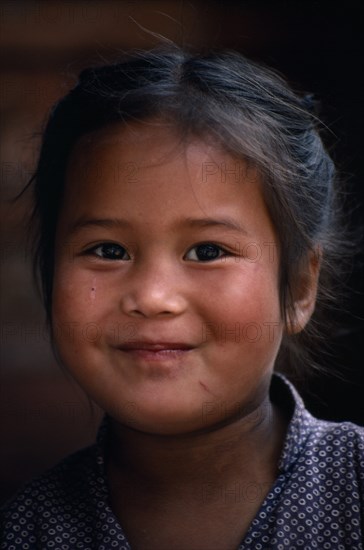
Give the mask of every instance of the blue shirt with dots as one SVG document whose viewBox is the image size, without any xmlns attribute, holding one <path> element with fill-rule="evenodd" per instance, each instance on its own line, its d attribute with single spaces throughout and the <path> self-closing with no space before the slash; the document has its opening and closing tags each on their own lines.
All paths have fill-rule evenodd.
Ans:
<svg viewBox="0 0 364 550">
<path fill-rule="evenodd" d="M 237 550 L 298 550 L 363 550 L 364 528 L 364 429 L 348 422 L 336 423 L 316 419 L 306 409 L 296 390 L 283 376 L 273 375 L 270 397 L 288 412 L 291 417 L 279 465 L 279 474 Z M 75 453 L 28 485 L 2 508 L 0 523 L 0 548 L 4 550 L 17 550 L 54 549 L 58 550 L 89 549 L 108 550 L 114 548 L 121 550 L 132 550 L 123 529 L 110 508 L 104 465 L 105 442 L 108 430 L 108 417 L 101 423 L 96 444 Z M 186 540 L 186 550 L 190 547 Z"/>
</svg>

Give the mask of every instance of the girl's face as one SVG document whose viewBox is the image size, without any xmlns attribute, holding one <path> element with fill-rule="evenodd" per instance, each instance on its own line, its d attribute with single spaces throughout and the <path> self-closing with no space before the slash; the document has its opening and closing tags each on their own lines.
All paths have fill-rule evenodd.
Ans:
<svg viewBox="0 0 364 550">
<path fill-rule="evenodd" d="M 196 138 L 183 145 L 172 127 L 161 124 L 133 123 L 127 127 L 116 125 L 83 137 L 73 151 L 67 173 L 65 194 L 57 232 L 53 303 L 53 326 L 56 345 L 62 361 L 87 393 L 118 422 L 149 433 L 176 434 L 210 427 L 220 421 L 253 411 L 265 400 L 275 359 L 282 337 L 283 324 L 280 313 L 278 288 L 279 254 L 277 238 L 263 199 L 257 174 L 245 164 L 213 145 Z"/>
</svg>

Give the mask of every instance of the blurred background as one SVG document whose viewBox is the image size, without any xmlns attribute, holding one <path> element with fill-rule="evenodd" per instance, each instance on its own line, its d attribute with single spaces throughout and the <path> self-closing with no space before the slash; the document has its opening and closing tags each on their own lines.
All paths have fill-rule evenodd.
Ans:
<svg viewBox="0 0 364 550">
<path fill-rule="evenodd" d="M 67 454 L 93 441 L 102 412 L 95 407 L 91 410 L 87 398 L 57 365 L 51 353 L 41 302 L 34 288 L 31 273 L 31 261 L 26 252 L 26 221 L 30 208 L 28 196 L 13 204 L 12 199 L 22 190 L 33 170 L 39 145 L 39 136 L 52 104 L 74 85 L 78 73 L 85 66 L 111 61 L 130 48 L 151 48 L 159 43 L 159 35 L 192 48 L 225 47 L 237 50 L 282 72 L 296 89 L 313 93 L 322 103 L 321 117 L 328 128 L 326 139 L 349 190 L 348 207 L 355 210 L 351 216 L 353 226 L 364 219 L 364 167 L 362 149 L 363 107 L 362 70 L 363 48 L 362 17 L 358 2 L 332 3 L 316 1 L 309 2 L 215 1 L 154 0 L 38 1 L 3 0 L 0 5 L 1 25 L 1 84 L 0 99 L 1 121 L 1 350 L 0 383 L 0 493 L 2 501 L 12 494 L 22 483 L 55 463 Z M 364 314 L 363 256 L 360 250 L 346 283 L 350 293 L 346 309 L 336 313 L 342 329 L 329 343 L 333 357 L 322 356 L 320 360 L 332 374 L 322 373 L 297 381 L 308 407 L 315 415 L 334 420 L 350 420 L 364 425 L 364 398 L 362 344 L 364 338 L 363 321 Z"/>
</svg>

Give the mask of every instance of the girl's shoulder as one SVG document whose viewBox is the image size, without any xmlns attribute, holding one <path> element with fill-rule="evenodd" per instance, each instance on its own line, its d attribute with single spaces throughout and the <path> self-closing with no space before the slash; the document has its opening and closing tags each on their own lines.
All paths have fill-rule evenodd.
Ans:
<svg viewBox="0 0 364 550">
<path fill-rule="evenodd" d="M 69 456 L 47 472 L 29 483 L 20 491 L 0 511 L 0 550 L 13 550 L 20 548 L 35 550 L 42 548 L 64 548 L 70 550 L 77 548 L 88 550 L 95 547 L 105 550 L 114 545 L 121 550 L 130 550 L 124 534 L 109 506 L 108 492 L 104 466 L 104 437 L 107 432 L 107 422 L 103 422 L 100 427 L 96 443 Z"/>
<path fill-rule="evenodd" d="M 341 468 L 343 463 L 350 464 L 364 481 L 364 427 L 348 422 L 333 422 L 321 420 L 314 418 L 311 431 L 307 440 L 306 448 L 308 454 L 326 460 L 328 464 L 332 463 L 336 467 L 340 462 Z"/>
<path fill-rule="evenodd" d="M 336 422 L 318 419 L 307 410 L 301 397 L 294 386 L 282 375 L 276 375 L 273 380 L 271 391 L 272 397 L 281 408 L 290 416 L 290 420 L 281 457 L 281 469 L 286 470 L 291 469 L 297 462 L 314 463 L 321 467 L 341 464 L 345 463 L 347 467 L 351 466 L 357 475 L 360 471 L 362 478 L 364 475 L 364 427 L 348 422 Z"/>
<path fill-rule="evenodd" d="M 72 454 L 37 478 L 28 483 L 0 508 L 0 548 L 8 548 L 11 541 L 16 549 L 17 547 L 32 548 L 31 543 L 37 541 L 39 533 L 54 524 L 55 533 L 60 521 L 78 522 L 87 517 L 88 513 L 93 507 L 89 505 L 97 496 L 96 488 L 98 476 L 97 467 L 98 459 L 97 446 L 93 445 Z"/>
</svg>

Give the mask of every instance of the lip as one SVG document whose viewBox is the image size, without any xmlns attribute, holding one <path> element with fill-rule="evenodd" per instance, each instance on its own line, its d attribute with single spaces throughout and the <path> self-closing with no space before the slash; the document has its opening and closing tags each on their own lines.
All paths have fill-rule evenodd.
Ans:
<svg viewBox="0 0 364 550">
<path fill-rule="evenodd" d="M 126 342 L 119 346 L 118 346 L 120 350 L 125 351 L 148 351 L 155 352 L 172 350 L 175 351 L 187 351 L 193 349 L 192 345 L 180 342 L 159 342 L 137 341 L 130 342 Z"/>
<path fill-rule="evenodd" d="M 142 342 L 127 342 L 118 347 L 120 351 L 137 360 L 142 360 L 143 365 L 145 361 L 148 363 L 165 363 L 169 365 L 171 361 L 179 363 L 194 347 L 188 344 L 180 342 L 148 342 L 144 341 Z"/>
</svg>

